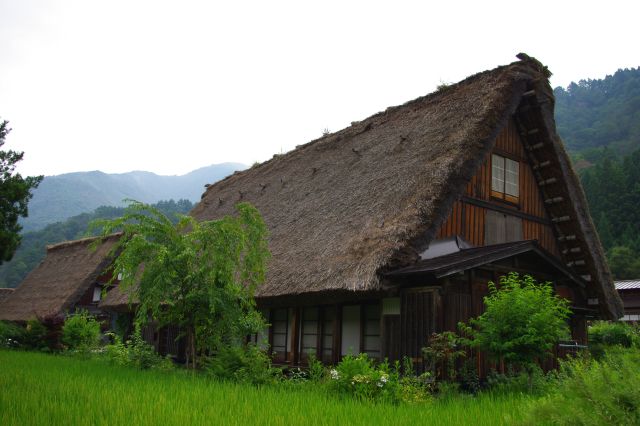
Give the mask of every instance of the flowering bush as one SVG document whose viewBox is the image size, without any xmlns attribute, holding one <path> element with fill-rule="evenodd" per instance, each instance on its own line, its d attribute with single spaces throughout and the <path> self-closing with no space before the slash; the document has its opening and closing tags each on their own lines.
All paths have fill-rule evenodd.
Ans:
<svg viewBox="0 0 640 426">
<path fill-rule="evenodd" d="M 346 356 L 342 360 L 334 369 L 329 370 L 329 382 L 332 389 L 343 394 L 349 394 L 354 396 L 359 399 L 368 400 L 383 400 L 391 402 L 398 402 L 401 396 L 399 382 L 399 375 L 397 369 L 391 369 L 386 361 L 375 366 L 373 359 L 368 358 L 367 354 L 361 354 L 355 357 L 353 356 Z"/>
<path fill-rule="evenodd" d="M 0 347 L 5 348 L 15 348 L 20 347 L 21 342 L 24 335 L 24 329 L 12 323 L 4 321 L 0 321 Z"/>
</svg>

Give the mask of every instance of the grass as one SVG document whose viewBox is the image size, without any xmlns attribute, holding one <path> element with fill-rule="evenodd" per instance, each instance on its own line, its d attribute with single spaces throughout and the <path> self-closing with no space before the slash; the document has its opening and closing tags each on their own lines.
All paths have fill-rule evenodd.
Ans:
<svg viewBox="0 0 640 426">
<path fill-rule="evenodd" d="M 65 357 L 34 353 L 0 350 L 0 425 L 190 425 L 211 424 L 240 425 L 287 425 L 296 424 L 315 425 L 358 424 L 429 425 L 497 425 L 518 422 L 534 400 L 530 396 L 506 396 L 456 397 L 419 405 L 394 405 L 361 403 L 353 400 L 340 400 L 308 386 L 275 386 L 258 388 L 245 385 L 217 382 L 182 371 L 165 373 L 152 371 L 142 371 L 112 366 L 96 360 L 81 360 Z"/>
</svg>

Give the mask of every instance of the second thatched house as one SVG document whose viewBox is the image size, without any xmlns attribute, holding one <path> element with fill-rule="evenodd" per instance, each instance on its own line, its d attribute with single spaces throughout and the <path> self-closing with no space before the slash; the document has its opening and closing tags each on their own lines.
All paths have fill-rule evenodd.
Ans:
<svg viewBox="0 0 640 426">
<path fill-rule="evenodd" d="M 248 200 L 260 210 L 270 231 L 271 259 L 266 280 L 256 297 L 270 324 L 268 341 L 279 362 L 301 364 L 311 352 L 326 362 L 337 362 L 345 353 L 364 352 L 375 358 L 410 356 L 418 363 L 430 333 L 454 329 L 457 323 L 481 314 L 488 283 L 513 270 L 553 282 L 557 292 L 571 301 L 574 313 L 571 322 L 573 337 L 578 343 L 586 343 L 586 319 L 595 317 L 615 319 L 622 315 L 622 305 L 615 291 L 598 237 L 588 212 L 586 199 L 555 128 L 553 93 L 548 81 L 549 71 L 536 60 L 521 54 L 520 61 L 478 74 L 429 95 L 392 108 L 211 185 L 191 213 L 197 220 L 210 220 L 233 214 L 236 203 Z M 102 305 L 111 309 L 126 308 L 128 298 L 114 291 Z"/>
<path fill-rule="evenodd" d="M 95 251 L 89 247 L 96 239 L 92 238 L 70 241 L 48 246 L 45 259 L 31 272 L 15 290 L 5 297 L 0 299 L 0 320 L 23 322 L 36 319 L 42 320 L 53 317 L 63 317 L 80 309 L 84 309 L 99 317 L 102 312 L 98 307 L 104 285 L 109 282 L 110 276 L 105 271 L 112 261 L 110 252 L 120 235 L 116 234 L 106 239 Z"/>
</svg>

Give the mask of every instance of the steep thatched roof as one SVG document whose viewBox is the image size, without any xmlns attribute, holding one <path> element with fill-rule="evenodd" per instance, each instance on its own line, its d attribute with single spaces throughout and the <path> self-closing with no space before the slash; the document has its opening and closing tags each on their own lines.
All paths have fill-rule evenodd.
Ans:
<svg viewBox="0 0 640 426">
<path fill-rule="evenodd" d="M 266 281 L 256 295 L 262 298 L 329 292 L 379 291 L 383 272 L 415 262 L 434 236 L 468 181 L 472 178 L 495 143 L 498 134 L 513 115 L 524 125 L 536 124 L 536 137 L 545 140 L 544 154 L 552 159 L 563 193 L 571 201 L 574 231 L 585 245 L 587 270 L 591 276 L 589 291 L 601 300 L 602 314 L 616 318 L 623 313 L 599 241 L 588 213 L 585 197 L 555 129 L 553 114 L 553 92 L 548 82 L 549 72 L 535 59 L 520 54 L 520 61 L 472 76 L 459 83 L 372 116 L 341 131 L 326 136 L 211 185 L 191 213 L 197 220 L 210 220 L 234 213 L 234 205 L 247 200 L 260 210 L 270 230 L 270 247 L 272 254 Z M 112 292 L 113 305 L 126 303 L 126 297 Z"/>
<path fill-rule="evenodd" d="M 89 246 L 96 238 L 89 238 L 48 246 L 46 257 L 25 279 L 10 296 L 0 301 L 0 320 L 25 321 L 35 318 L 64 313 L 75 305 L 93 282 L 104 272 L 111 260 L 109 253 L 120 234 L 116 234 L 109 237 L 94 252 Z"/>
</svg>

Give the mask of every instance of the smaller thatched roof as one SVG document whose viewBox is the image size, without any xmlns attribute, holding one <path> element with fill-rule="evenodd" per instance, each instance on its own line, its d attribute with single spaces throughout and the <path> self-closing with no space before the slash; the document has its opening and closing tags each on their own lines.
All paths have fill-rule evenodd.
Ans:
<svg viewBox="0 0 640 426">
<path fill-rule="evenodd" d="M 73 308 L 90 286 L 105 270 L 112 260 L 110 254 L 111 250 L 121 234 L 115 234 L 106 238 L 105 242 L 94 250 L 89 246 L 97 238 L 87 238 L 48 246 L 46 257 L 25 279 L 10 296 L 0 300 L 0 320 L 21 321 L 53 315 L 62 314 Z"/>
</svg>

